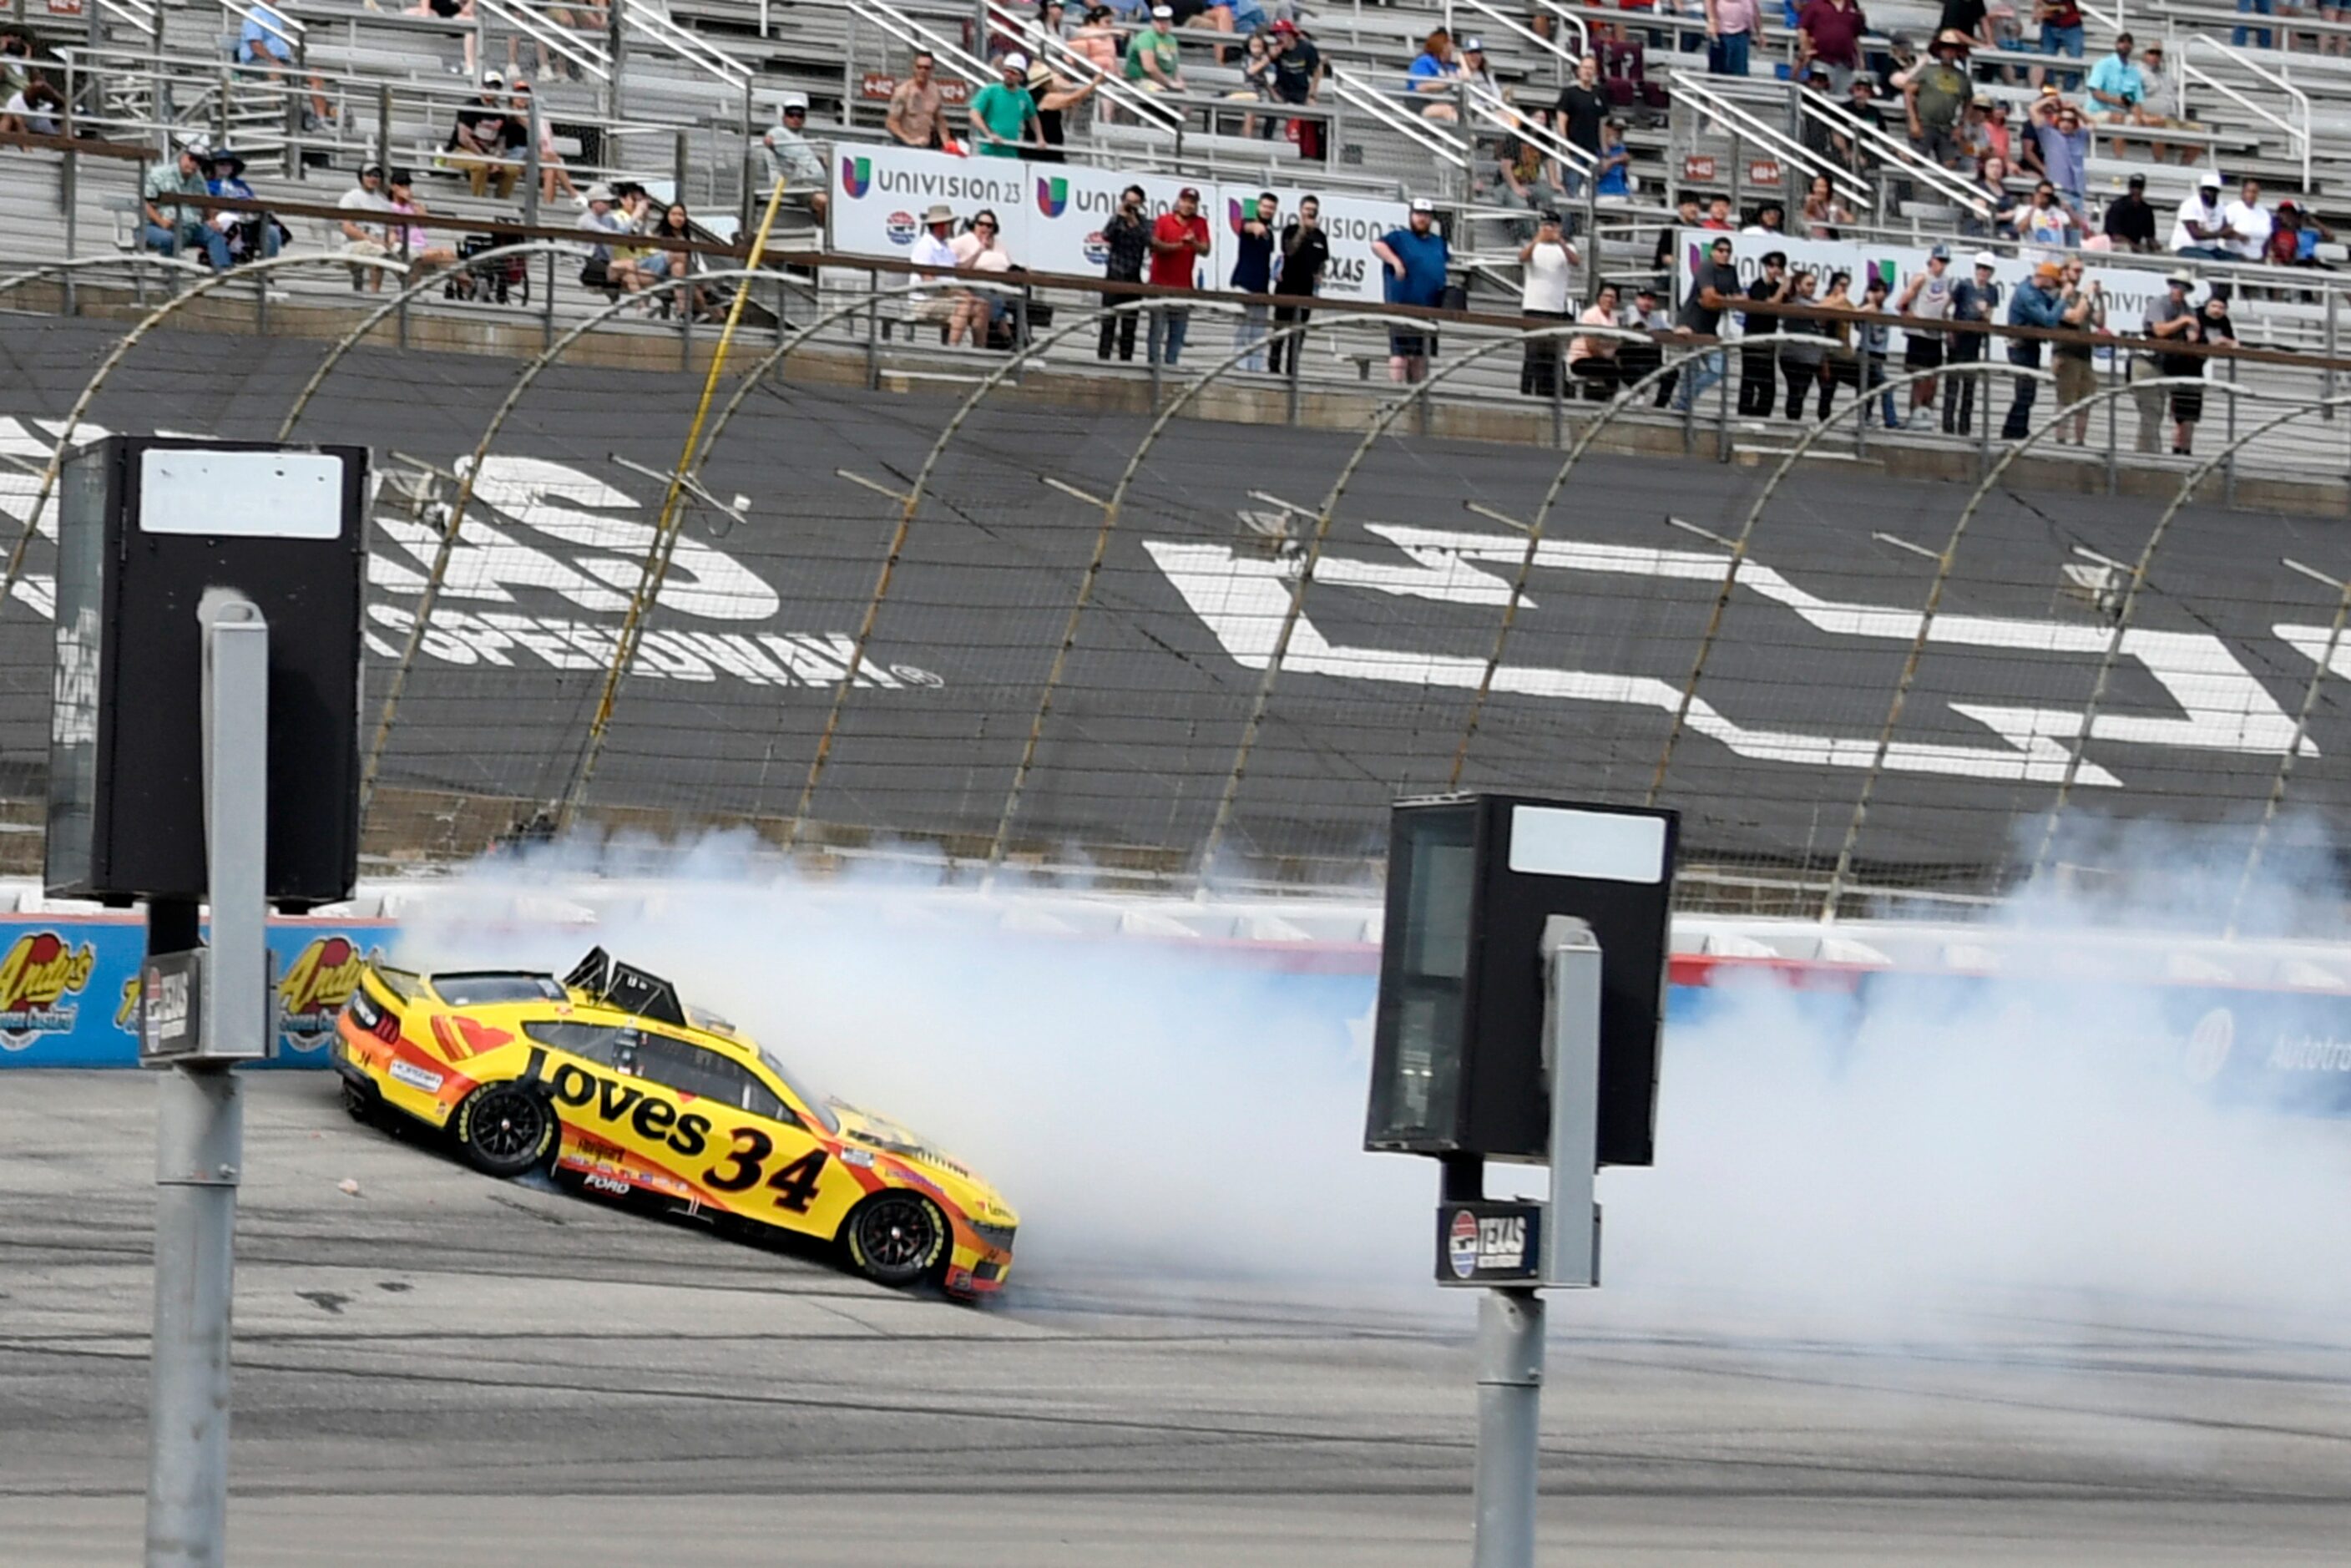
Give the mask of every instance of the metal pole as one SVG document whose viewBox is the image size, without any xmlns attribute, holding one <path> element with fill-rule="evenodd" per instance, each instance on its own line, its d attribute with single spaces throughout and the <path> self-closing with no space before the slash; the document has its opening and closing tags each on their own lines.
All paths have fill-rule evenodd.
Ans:
<svg viewBox="0 0 2351 1568">
<path fill-rule="evenodd" d="M 216 1568 L 225 1562 L 235 1197 L 243 1163 L 241 1084 L 227 1063 L 174 1065 L 159 1082 L 156 1245 L 146 1560 L 149 1568 Z M 204 714 L 205 810 L 211 937 L 203 1035 L 207 1048 L 266 1052 L 269 1018 L 265 893 L 268 632 L 256 608 L 241 595 L 211 589 L 198 610 L 204 630 Z M 161 898 L 149 906 L 149 953 L 186 952 L 197 946 L 195 901 Z"/>
<path fill-rule="evenodd" d="M 608 31 L 609 75 L 604 85 L 603 114 L 609 127 L 621 120 L 622 110 L 622 83 L 625 37 L 622 14 L 628 0 L 610 0 L 608 6 Z M 607 148 L 604 162 L 618 166 L 617 147 Z"/>
<path fill-rule="evenodd" d="M 1479 1430 L 1475 1485 L 1473 1568 L 1532 1568 L 1538 1474 L 1538 1443 L 1545 1312 L 1541 1297 L 1531 1290 L 1495 1290 L 1480 1296 L 1478 1330 Z"/>
<path fill-rule="evenodd" d="M 680 368 L 682 372 L 691 369 L 692 330 L 697 290 L 691 286 L 671 296 L 673 308 L 677 310 L 679 325 Z M 684 204 L 690 154 L 688 134 L 683 128 L 674 133 L 673 203 Z M 677 265 L 691 272 L 695 257 L 691 251 L 678 256 Z M 749 286 L 747 282 L 738 287 L 738 297 L 747 296 Z M 758 265 L 755 256 L 748 265 Z"/>
</svg>

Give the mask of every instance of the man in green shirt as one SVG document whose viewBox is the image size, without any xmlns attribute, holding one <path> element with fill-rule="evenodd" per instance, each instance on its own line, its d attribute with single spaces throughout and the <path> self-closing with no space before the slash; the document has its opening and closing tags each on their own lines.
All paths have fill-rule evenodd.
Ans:
<svg viewBox="0 0 2351 1568">
<path fill-rule="evenodd" d="M 1174 13 L 1170 5 L 1161 5 L 1153 7 L 1151 27 L 1136 33 L 1131 41 L 1124 58 L 1124 76 L 1127 81 L 1152 91 L 1185 91 L 1180 70 L 1180 45 L 1172 34 Z"/>
<path fill-rule="evenodd" d="M 207 186 L 201 169 L 201 144 L 182 139 L 172 159 L 155 161 L 142 180 L 142 242 L 147 249 L 163 254 L 205 254 L 217 268 L 225 270 L 230 263 L 225 238 L 204 224 L 205 211 L 194 207 L 161 204 L 162 198 L 177 194 L 206 195 Z"/>
<path fill-rule="evenodd" d="M 1026 56 L 1017 51 L 1007 54 L 999 63 L 1003 79 L 988 84 L 972 98 L 969 106 L 971 127 L 983 156 L 1020 157 L 1024 144 L 1041 145 L 1042 134 L 1035 100 L 1025 86 L 1029 63 Z"/>
</svg>

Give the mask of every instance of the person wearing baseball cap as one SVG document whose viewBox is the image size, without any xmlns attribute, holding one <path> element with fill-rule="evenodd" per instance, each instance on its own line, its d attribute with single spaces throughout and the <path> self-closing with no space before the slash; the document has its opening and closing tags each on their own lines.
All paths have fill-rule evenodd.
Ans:
<svg viewBox="0 0 2351 1568">
<path fill-rule="evenodd" d="M 2222 180 L 2218 172 L 2208 168 L 2199 174 L 2195 190 L 2181 199 L 2177 211 L 2168 247 L 2175 256 L 2212 260 L 2230 260 L 2233 255 L 2226 246 L 2231 232 L 2223 215 Z"/>
<path fill-rule="evenodd" d="M 2102 222 L 2103 232 L 2116 249 L 2145 254 L 2156 251 L 2156 213 L 2145 196 L 2147 179 L 2143 173 L 2134 173 L 2128 178 L 2126 193 L 2108 204 Z"/>
<path fill-rule="evenodd" d="M 2037 264 L 2029 280 L 2013 290 L 2006 319 L 2011 326 L 2038 329 L 2062 328 L 2063 304 L 2059 287 L 2064 268 L 2053 260 Z M 2038 387 L 2038 376 L 2021 374 L 2015 377 L 2011 402 L 2001 429 L 2001 439 L 2011 442 L 2020 441 L 2031 431 L 2031 415 Z M 2022 370 L 2038 371 L 2043 362 L 2043 340 L 2020 336 L 2010 339 L 2006 352 L 2011 364 Z"/>
<path fill-rule="evenodd" d="M 336 206 L 342 214 L 334 223 L 336 254 L 358 257 L 385 257 L 391 253 L 388 237 L 382 226 L 363 221 L 360 214 L 379 214 L 390 212 L 382 165 L 371 162 L 358 172 L 355 185 L 340 198 Z M 356 267 L 350 268 L 354 291 L 369 287 L 381 293 L 385 272 L 381 268 Z"/>
<path fill-rule="evenodd" d="M 794 90 L 784 93 L 778 102 L 778 124 L 765 131 L 761 143 L 770 186 L 779 180 L 784 184 L 786 202 L 811 212 L 820 223 L 826 214 L 828 198 L 825 162 L 805 133 L 810 101 L 804 92 Z"/>
<path fill-rule="evenodd" d="M 1200 213 L 1201 194 L 1196 187 L 1185 186 L 1179 191 L 1174 209 L 1156 217 L 1152 233 L 1149 282 L 1166 289 L 1196 289 L 1199 265 L 1211 250 L 1211 237 L 1207 221 Z M 1147 347 L 1152 362 L 1164 362 L 1171 366 L 1178 364 L 1188 329 L 1189 308 L 1182 306 L 1162 306 L 1152 310 Z"/>
<path fill-rule="evenodd" d="M 1910 277 L 1890 308 L 1896 316 L 1939 322 L 1949 319 L 1951 313 L 1953 292 L 1959 281 L 1949 274 L 1950 248 L 1938 243 L 1931 249 L 1924 270 Z M 1932 329 L 1909 329 L 1905 331 L 1904 367 L 1910 373 L 1938 370 L 1943 365 L 1949 346 L 1944 333 Z M 1908 382 L 1909 423 L 1920 423 L 1932 418 L 1939 377 L 1921 376 Z"/>
<path fill-rule="evenodd" d="M 1274 100 L 1287 104 L 1306 105 L 1318 101 L 1324 74 L 1324 64 L 1316 47 L 1289 17 L 1276 21 L 1265 36 L 1271 58 L 1270 76 Z M 1302 118 L 1297 121 L 1299 157 L 1309 162 L 1322 159 L 1323 120 Z"/>
<path fill-rule="evenodd" d="M 1173 35 L 1174 9 L 1165 4 L 1153 6 L 1150 26 L 1137 30 L 1130 41 L 1124 57 L 1123 76 L 1129 85 L 1152 92 L 1182 92 L 1187 89 L 1180 69 L 1181 46 Z"/>
<path fill-rule="evenodd" d="M 1986 357 L 1986 335 L 1980 332 L 1955 331 L 1949 333 L 1946 364 L 1959 371 L 1949 379 L 1949 393 L 1944 397 L 1941 422 L 1945 434 L 1970 435 L 1980 376 L 1961 367 L 1971 366 Z M 1980 252 L 1972 258 L 1972 276 L 1951 286 L 1949 318 L 1954 323 L 1983 324 L 1994 319 L 2003 294 L 1994 277 L 1999 259 L 1990 252 Z M 1990 396 L 1984 395 L 1989 412 Z"/>
<path fill-rule="evenodd" d="M 1410 204 L 1406 226 L 1391 230 L 1372 244 L 1373 254 L 1384 267 L 1384 298 L 1391 304 L 1435 308 L 1444 303 L 1450 256 L 1445 235 L 1435 226 L 1435 204 L 1426 198 L 1415 198 Z M 1435 349 L 1435 337 L 1420 320 L 1406 320 L 1390 328 L 1390 372 L 1392 382 L 1401 384 L 1423 381 Z"/>
<path fill-rule="evenodd" d="M 1015 158 L 1021 156 L 1025 147 L 1043 145 L 1042 130 L 1038 119 L 1037 102 L 1026 88 L 1029 59 L 1017 49 L 1003 56 L 998 63 L 999 79 L 987 84 L 973 96 L 968 105 L 970 123 L 983 157 Z"/>
</svg>

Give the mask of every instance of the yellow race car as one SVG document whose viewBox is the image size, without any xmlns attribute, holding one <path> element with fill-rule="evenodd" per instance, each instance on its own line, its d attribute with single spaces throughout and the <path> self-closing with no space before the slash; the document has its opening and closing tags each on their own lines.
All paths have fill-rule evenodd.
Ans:
<svg viewBox="0 0 2351 1568">
<path fill-rule="evenodd" d="M 988 1183 L 902 1128 L 805 1090 L 776 1057 L 718 1019 L 687 1009 L 671 983 L 593 950 L 568 977 L 520 971 L 413 973 L 376 964 L 365 969 L 340 1017 L 334 1057 L 348 1109 L 365 1121 L 393 1112 L 444 1132 L 475 1167 L 501 1178 L 548 1170 L 592 1193 L 652 1201 L 693 1215 L 768 1227 L 837 1244 L 866 1277 L 893 1287 L 929 1281 L 964 1297 L 1000 1290 L 1008 1275 L 1018 1218 Z"/>
</svg>

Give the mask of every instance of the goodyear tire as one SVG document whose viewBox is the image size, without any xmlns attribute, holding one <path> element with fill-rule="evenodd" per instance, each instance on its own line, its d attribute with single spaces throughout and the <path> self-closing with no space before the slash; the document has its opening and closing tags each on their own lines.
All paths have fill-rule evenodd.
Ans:
<svg viewBox="0 0 2351 1568">
<path fill-rule="evenodd" d="M 945 1215 L 929 1198 L 905 1189 L 891 1189 L 870 1197 L 851 1215 L 842 1230 L 851 1262 L 866 1277 L 887 1287 L 914 1285 L 941 1268 L 948 1253 L 950 1232 Z"/>
<path fill-rule="evenodd" d="M 345 1078 L 340 1080 L 340 1096 L 343 1108 L 354 1121 L 363 1125 L 376 1125 L 381 1118 L 381 1100 L 373 1086 Z"/>
<path fill-rule="evenodd" d="M 465 1099 L 452 1121 L 453 1134 L 468 1162 L 486 1174 L 503 1178 L 517 1176 L 544 1166 L 554 1150 L 559 1124 L 549 1103 L 520 1083 L 504 1082 L 485 1086 Z"/>
</svg>

